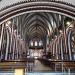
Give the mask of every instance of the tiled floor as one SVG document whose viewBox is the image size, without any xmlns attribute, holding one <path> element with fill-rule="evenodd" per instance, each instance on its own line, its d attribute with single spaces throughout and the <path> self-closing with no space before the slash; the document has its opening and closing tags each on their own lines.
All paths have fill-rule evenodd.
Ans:
<svg viewBox="0 0 75 75">
<path fill-rule="evenodd" d="M 47 66 L 46 66 L 39 61 L 40 60 L 35 60 L 35 65 L 34 63 L 33 71 L 51 71 L 51 68 Z"/>
</svg>

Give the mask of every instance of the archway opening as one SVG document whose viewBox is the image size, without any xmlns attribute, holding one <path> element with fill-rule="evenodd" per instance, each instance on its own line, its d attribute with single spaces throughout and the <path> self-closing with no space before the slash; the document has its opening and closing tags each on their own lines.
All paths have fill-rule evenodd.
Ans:
<svg viewBox="0 0 75 75">
<path fill-rule="evenodd" d="M 28 2 L 27 7 L 22 4 L 20 5 L 14 5 L 12 8 L 12 5 L 9 9 L 9 7 L 2 11 L 1 9 L 0 18 L 0 53 L 0 61 L 2 62 L 9 61 L 7 62 L 12 61 L 16 63 L 17 61 L 22 62 L 26 62 L 26 67 L 28 71 L 28 72 L 33 71 L 58 71 L 62 72 L 67 68 L 65 67 L 69 68 L 69 71 L 74 71 L 75 65 L 74 66 L 75 56 L 75 23 L 74 18 L 75 16 L 74 11 L 71 10 L 61 6 L 57 5 L 57 9 L 55 6 L 55 4 L 57 4 L 63 5 L 65 4 L 58 2 L 60 3 L 52 2 L 53 9 L 52 7 L 51 9 L 51 2 L 47 5 L 48 2 L 41 2 L 41 6 L 39 2 L 33 2 L 29 4 L 32 6 L 33 7 L 30 7 Z M 35 65 L 33 64 L 38 62 L 39 66 L 41 64 L 41 65 L 43 64 L 44 68 L 42 68 L 43 66 L 39 67 L 38 66 L 37 64 L 35 66 L 37 65 L 37 67 L 32 66 Z M 68 5 L 64 5 L 67 6 L 69 8 L 70 6 Z M 74 7 L 71 6 L 73 10 L 74 8 Z M 42 4 L 46 3 L 45 4 L 45 5 Z M 18 8 L 13 8 L 16 7 Z M 37 7 L 36 5 L 37 3 Z M 18 7 L 19 6 L 21 7 Z M 10 9 L 12 10 L 9 10 Z M 5 11 L 7 12 L 4 12 Z M 57 67 L 58 66 L 60 67 Z M 68 72 L 68 69 L 67 70 Z"/>
</svg>

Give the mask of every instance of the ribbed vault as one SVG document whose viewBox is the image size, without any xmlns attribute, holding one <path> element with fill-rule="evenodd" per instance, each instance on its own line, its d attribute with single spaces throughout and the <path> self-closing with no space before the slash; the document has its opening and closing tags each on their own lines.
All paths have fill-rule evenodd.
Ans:
<svg viewBox="0 0 75 75">
<path fill-rule="evenodd" d="M 51 32 L 55 32 L 54 31 L 57 26 L 57 18 L 56 20 L 57 16 L 56 18 L 57 14 L 50 13 L 40 12 L 35 12 L 33 13 L 29 13 L 22 15 L 18 17 L 19 19 L 18 32 L 18 33 L 22 32 L 21 36 L 22 35 L 25 39 L 26 38 L 30 40 L 36 38 L 37 39 L 41 39 L 46 38 L 46 37 L 51 35 L 53 33 Z M 16 26 L 17 28 L 17 25 Z"/>
</svg>

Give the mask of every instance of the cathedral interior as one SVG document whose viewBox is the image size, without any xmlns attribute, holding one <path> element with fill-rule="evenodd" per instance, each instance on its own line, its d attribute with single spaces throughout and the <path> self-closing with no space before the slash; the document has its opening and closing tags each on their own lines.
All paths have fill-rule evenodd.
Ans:
<svg viewBox="0 0 75 75">
<path fill-rule="evenodd" d="M 10 2 L 11 0 L 7 0 L 6 3 L 2 3 L 6 1 L 2 0 L 0 0 L 1 7 L 0 8 L 0 75 L 49 75 L 74 75 L 75 73 L 75 5 L 69 2 L 67 2 L 60 0 L 21 0 L 23 1 L 16 0 L 12 0 L 14 2 Z"/>
</svg>

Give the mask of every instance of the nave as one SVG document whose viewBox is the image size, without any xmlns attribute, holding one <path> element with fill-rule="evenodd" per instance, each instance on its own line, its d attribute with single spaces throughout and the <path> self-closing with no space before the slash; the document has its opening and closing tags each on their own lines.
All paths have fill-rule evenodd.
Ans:
<svg viewBox="0 0 75 75">
<path fill-rule="evenodd" d="M 60 74 L 66 73 L 70 75 L 70 74 L 75 73 L 75 13 L 75 9 L 73 5 L 61 1 L 57 1 L 53 0 L 51 1 L 31 0 L 27 0 L 27 3 L 26 1 L 11 5 L 12 6 L 8 6 L 0 10 L 0 73 L 10 72 L 12 74 L 14 73 L 18 75 L 21 74 L 19 73 L 21 70 L 22 75 L 24 74 L 31 73 L 62 73 Z M 18 72 L 19 74 L 17 74 Z"/>
</svg>

